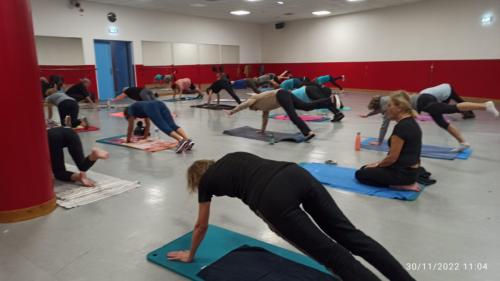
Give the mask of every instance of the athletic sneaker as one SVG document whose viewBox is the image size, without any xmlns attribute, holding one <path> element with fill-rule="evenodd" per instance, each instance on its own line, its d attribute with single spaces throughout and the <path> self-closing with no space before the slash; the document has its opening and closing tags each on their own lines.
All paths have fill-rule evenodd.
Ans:
<svg viewBox="0 0 500 281">
<path fill-rule="evenodd" d="M 195 144 L 191 139 L 186 140 L 188 141 L 188 144 L 186 146 L 186 151 L 191 151 L 193 147 Z"/>
<path fill-rule="evenodd" d="M 453 149 L 452 148 L 452 152 L 462 152 L 469 148 L 470 148 L 470 144 L 466 143 L 460 143 L 458 147 Z"/>
<path fill-rule="evenodd" d="M 337 112 L 339 113 L 335 114 L 331 121 L 332 122 L 338 122 L 342 120 L 345 116 L 342 112 Z"/>
<path fill-rule="evenodd" d="M 64 123 L 65 124 L 60 124 L 66 127 L 70 127 L 71 129 L 72 125 L 71 118 L 69 115 L 65 116 Z"/>
<path fill-rule="evenodd" d="M 181 140 L 178 144 L 176 148 L 176 153 L 181 153 L 185 150 L 189 143 L 189 140 L 183 140 L 185 139 Z"/>
<path fill-rule="evenodd" d="M 499 117 L 500 114 L 499 113 L 495 106 L 496 105 L 492 102 L 494 101 L 489 101 L 485 103 L 486 105 L 486 111 L 490 112 L 492 114 L 496 117 Z"/>
<path fill-rule="evenodd" d="M 305 140 L 304 141 L 306 142 L 310 140 L 316 136 L 314 133 L 312 134 L 308 134 L 310 135 L 305 136 Z"/>
</svg>

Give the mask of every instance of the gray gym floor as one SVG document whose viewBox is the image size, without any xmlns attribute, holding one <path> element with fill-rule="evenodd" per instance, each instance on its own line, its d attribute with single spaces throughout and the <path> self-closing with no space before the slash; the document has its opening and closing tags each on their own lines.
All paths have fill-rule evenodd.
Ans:
<svg viewBox="0 0 500 281">
<path fill-rule="evenodd" d="M 145 257 L 147 253 L 191 230 L 197 215 L 197 196 L 187 194 L 185 176 L 188 165 L 197 159 L 216 159 L 229 152 L 246 151 L 268 158 L 298 162 L 336 160 L 343 166 L 357 167 L 382 158 L 384 154 L 370 151 L 355 152 L 353 148 L 355 132 L 359 131 L 365 136 L 376 136 L 381 119 L 378 115 L 365 120 L 356 115 L 365 111 L 370 95 L 358 94 L 345 94 L 344 104 L 353 107 L 341 124 L 323 123 L 308 123 L 318 136 L 310 143 L 279 143 L 271 146 L 267 143 L 222 135 L 222 130 L 247 125 L 260 127 L 260 113 L 245 111 L 229 118 L 222 112 L 188 107 L 197 101 L 168 103 L 169 108 L 178 114 L 177 121 L 196 142 L 193 152 L 178 156 L 172 151 L 151 153 L 114 146 L 97 144 L 111 153 L 111 159 L 97 163 L 92 170 L 113 176 L 131 180 L 141 180 L 143 187 L 85 206 L 69 210 L 59 208 L 48 216 L 25 222 L 0 225 L 0 277 L 1 281 L 90 280 L 94 281 L 127 280 L 185 280 L 180 276 L 148 262 Z M 427 188 L 416 202 L 406 202 L 365 196 L 328 189 L 341 208 L 354 224 L 388 248 L 404 266 L 408 263 L 425 264 L 426 268 L 411 273 L 418 280 L 497 280 L 500 275 L 499 243 L 500 214 L 498 173 L 500 169 L 500 121 L 483 112 L 478 112 L 475 120 L 463 120 L 457 115 L 455 124 L 460 128 L 474 149 L 472 159 L 448 161 L 423 158 L 423 164 L 439 182 Z M 211 223 L 290 249 L 294 249 L 270 231 L 265 224 L 237 199 L 217 198 L 212 205 Z M 83 110 L 90 120 L 101 127 L 101 131 L 80 134 L 87 152 L 97 139 L 125 133 L 126 122 L 122 119 L 107 116 L 112 110 Z M 424 144 L 455 145 L 451 137 L 431 122 L 420 122 L 424 132 Z M 291 122 L 270 120 L 269 130 L 297 132 Z M 437 263 L 452 263 L 454 268 L 442 267 Z M 475 268 L 479 262 L 482 268 Z"/>
</svg>

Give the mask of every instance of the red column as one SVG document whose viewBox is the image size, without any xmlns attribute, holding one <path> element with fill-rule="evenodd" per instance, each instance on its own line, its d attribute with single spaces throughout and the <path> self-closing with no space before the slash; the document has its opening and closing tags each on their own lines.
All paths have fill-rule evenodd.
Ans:
<svg viewBox="0 0 500 281">
<path fill-rule="evenodd" d="M 44 121 L 43 109 L 39 79 L 39 69 L 37 64 L 30 0 L 0 0 L 0 33 L 1 37 L 0 50 L 0 79 L 2 87 L 0 91 L 0 113 L 1 117 L 0 134 L 0 223 L 24 220 L 50 213 L 55 207 L 55 203 L 50 166 L 50 157 L 48 152 L 47 137 Z"/>
</svg>

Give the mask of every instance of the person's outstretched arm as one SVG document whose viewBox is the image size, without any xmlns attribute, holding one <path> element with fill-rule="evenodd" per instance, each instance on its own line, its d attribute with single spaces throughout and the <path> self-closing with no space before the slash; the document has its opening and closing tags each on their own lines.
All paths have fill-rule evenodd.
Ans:
<svg viewBox="0 0 500 281">
<path fill-rule="evenodd" d="M 266 130 L 268 123 L 269 115 L 269 111 L 263 111 L 262 116 L 262 125 L 260 133 L 264 134 Z"/>
<path fill-rule="evenodd" d="M 383 116 L 383 121 L 381 126 L 379 132 L 378 142 L 377 145 L 382 145 L 383 143 L 389 127 L 390 121 L 389 117 L 388 116 L 386 112 Z"/>
<path fill-rule="evenodd" d="M 192 235 L 192 239 L 191 246 L 190 250 L 178 251 L 171 252 L 167 254 L 168 259 L 174 261 L 186 262 L 187 263 L 192 262 L 195 256 L 196 252 L 204 238 L 206 233 L 208 229 L 209 218 L 210 212 L 210 202 L 199 203 L 199 211 L 198 218 L 193 231 Z"/>
<path fill-rule="evenodd" d="M 126 98 L 127 95 L 125 93 L 121 93 L 121 94 L 114 98 L 112 101 L 115 102 L 123 99 Z"/>
<path fill-rule="evenodd" d="M 243 102 L 241 103 L 229 112 L 229 115 L 232 115 L 236 113 L 249 107 L 253 104 L 254 104 L 256 100 L 251 98 L 250 98 Z"/>
<path fill-rule="evenodd" d="M 151 123 L 149 118 L 145 118 L 145 124 L 144 135 L 144 139 L 147 139 L 149 137 L 150 133 Z"/>
<path fill-rule="evenodd" d="M 48 101 L 47 106 L 48 119 L 51 120 L 53 116 L 53 105 L 50 101 L 49 103 Z M 62 123 L 61 125 L 63 125 Z"/>
<path fill-rule="evenodd" d="M 132 134 L 133 133 L 134 119 L 133 117 L 129 117 L 128 120 L 127 137 L 126 142 L 129 143 L 131 142 Z"/>
<path fill-rule="evenodd" d="M 96 107 L 96 105 L 93 101 L 90 96 L 87 96 L 86 99 L 92 107 Z"/>
</svg>

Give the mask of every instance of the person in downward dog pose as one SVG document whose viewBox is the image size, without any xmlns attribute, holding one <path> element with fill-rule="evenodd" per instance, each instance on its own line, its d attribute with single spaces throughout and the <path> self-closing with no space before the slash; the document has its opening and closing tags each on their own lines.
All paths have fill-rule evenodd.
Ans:
<svg viewBox="0 0 500 281">
<path fill-rule="evenodd" d="M 73 129 L 62 127 L 56 127 L 47 130 L 49 148 L 51 159 L 51 164 L 54 177 L 59 180 L 64 181 L 78 182 L 85 186 L 90 187 L 95 186 L 95 183 L 86 176 L 86 172 L 94 165 L 97 160 L 102 159 L 108 159 L 109 153 L 103 150 L 97 148 L 93 148 L 91 153 L 85 157 L 83 153 L 82 143 L 77 133 Z M 73 160 L 80 172 L 72 172 L 66 170 L 64 156 L 64 148 L 67 148 Z"/>
<path fill-rule="evenodd" d="M 499 113 L 492 101 L 488 101 L 483 103 L 461 102 L 456 104 L 449 104 L 450 97 L 446 91 L 439 90 L 433 91 L 425 90 L 418 94 L 411 95 L 403 91 L 406 95 L 409 95 L 412 108 L 419 113 L 424 112 L 428 113 L 436 124 L 454 137 L 458 141 L 459 145 L 454 151 L 462 151 L 470 147 L 470 144 L 466 142 L 460 131 L 456 127 L 451 124 L 444 118 L 443 114 L 465 113 L 476 110 L 480 110 L 490 112 L 494 117 L 499 117 Z M 364 118 L 375 115 L 379 113 L 383 115 L 383 122 L 380 130 L 378 142 L 371 143 L 375 145 L 381 145 L 384 139 L 391 119 L 386 114 L 387 108 L 389 101 L 389 97 L 385 96 L 374 96 L 371 100 L 368 106 L 370 112 L 360 116 Z M 448 88 L 443 85 L 442 89 Z"/>
<path fill-rule="evenodd" d="M 372 265 L 390 280 L 405 281 L 414 280 L 398 261 L 380 244 L 355 227 L 343 213 L 324 186 L 304 169 L 295 163 L 269 160 L 244 152 L 229 153 L 217 161 L 209 160 L 197 160 L 189 167 L 187 174 L 189 192 L 198 192 L 199 211 L 192 237 L 191 249 L 166 253 L 169 260 L 189 263 L 195 259 L 197 250 L 202 242 L 208 229 L 212 196 L 226 196 L 239 198 L 266 223 L 272 231 L 346 281 L 380 281 L 378 277 L 352 256 L 360 256 Z"/>
<path fill-rule="evenodd" d="M 167 106 L 163 102 L 154 100 L 156 101 L 140 101 L 136 102 L 124 109 L 124 114 L 125 118 L 128 122 L 127 137 L 127 142 L 131 142 L 133 134 L 135 119 L 137 118 L 141 118 L 145 119 L 145 126 L 143 135 L 146 139 L 149 135 L 150 129 L 150 120 L 154 123 L 159 130 L 173 138 L 179 142 L 176 149 L 176 153 L 180 153 L 187 150 L 188 151 L 192 149 L 195 143 L 189 138 L 184 130 L 176 124 Z"/>
</svg>

